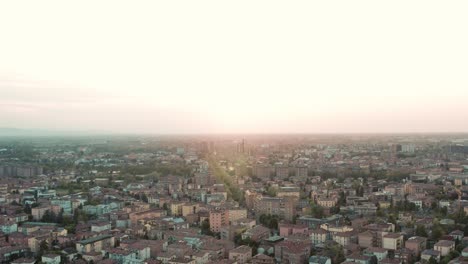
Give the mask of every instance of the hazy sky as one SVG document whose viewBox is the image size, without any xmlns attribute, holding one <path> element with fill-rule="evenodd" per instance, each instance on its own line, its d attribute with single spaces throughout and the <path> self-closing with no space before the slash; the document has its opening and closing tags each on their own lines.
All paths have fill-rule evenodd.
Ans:
<svg viewBox="0 0 468 264">
<path fill-rule="evenodd" d="M 261 132 L 265 133 L 304 132 L 429 132 L 468 131 L 468 1 L 348 1 L 219 1 L 0 1 L 0 127 L 37 128 L 64 130 L 96 130 L 157 133 L 218 133 Z"/>
</svg>

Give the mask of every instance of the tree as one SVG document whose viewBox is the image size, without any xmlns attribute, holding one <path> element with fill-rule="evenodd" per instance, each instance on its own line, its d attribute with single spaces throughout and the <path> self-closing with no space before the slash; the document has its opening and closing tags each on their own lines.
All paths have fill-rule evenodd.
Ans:
<svg viewBox="0 0 468 264">
<path fill-rule="evenodd" d="M 263 225 L 271 229 L 277 229 L 278 227 L 278 220 L 279 220 L 277 215 L 273 215 L 267 214 L 269 215 L 263 214 L 259 216 L 259 222 Z"/>
<path fill-rule="evenodd" d="M 342 206 L 346 205 L 346 196 L 344 191 L 341 191 L 339 194 L 338 203 L 337 201 L 338 206 Z"/>
<path fill-rule="evenodd" d="M 417 225 L 415 232 L 416 235 L 419 236 L 424 237 L 428 237 L 428 234 L 424 225 Z"/>
<path fill-rule="evenodd" d="M 442 236 L 444 232 L 441 226 L 439 225 L 434 225 L 433 230 L 432 228 L 431 239 L 437 241 L 438 241 L 441 236 L 442 238 Z"/>
<path fill-rule="evenodd" d="M 311 215 L 316 218 L 323 218 L 324 216 L 324 211 L 323 207 L 320 206 L 316 204 L 313 204 L 311 207 Z"/>
<path fill-rule="evenodd" d="M 48 222 L 48 223 L 52 222 L 56 222 L 57 217 L 55 213 L 53 211 L 47 210 L 44 214 L 41 220 L 43 222 Z"/>
<path fill-rule="evenodd" d="M 24 208 L 24 212 L 27 214 L 31 214 L 31 206 L 28 204 L 26 204 Z"/>
<path fill-rule="evenodd" d="M 144 192 L 141 197 L 142 201 L 146 203 L 148 203 L 148 198 L 146 194 Z"/>
<path fill-rule="evenodd" d="M 344 255 L 343 249 L 341 245 L 337 244 L 334 245 L 330 246 L 328 246 L 325 250 L 325 255 L 331 258 L 333 264 L 336 264 L 344 262 L 346 259 Z"/>
<path fill-rule="evenodd" d="M 61 210 L 57 216 L 56 218 L 56 222 L 59 224 L 63 224 L 64 219 L 63 215 L 64 211 L 62 208 Z"/>
<path fill-rule="evenodd" d="M 49 249 L 48 244 L 46 240 L 43 240 L 40 242 L 38 254 L 38 259 L 41 260 L 42 255 Z"/>
<path fill-rule="evenodd" d="M 436 260 L 435 261 L 434 257 L 430 257 L 429 261 L 427 262 L 430 264 L 438 264 Z"/>
<path fill-rule="evenodd" d="M 268 187 L 266 194 L 269 196 L 274 197 L 276 197 L 277 193 L 277 188 L 276 188 L 272 186 Z"/>
<path fill-rule="evenodd" d="M 209 219 L 206 219 L 202 222 L 201 227 L 201 233 L 205 235 L 213 236 L 215 234 L 211 231 L 210 227 L 210 224 L 208 220 Z"/>
</svg>

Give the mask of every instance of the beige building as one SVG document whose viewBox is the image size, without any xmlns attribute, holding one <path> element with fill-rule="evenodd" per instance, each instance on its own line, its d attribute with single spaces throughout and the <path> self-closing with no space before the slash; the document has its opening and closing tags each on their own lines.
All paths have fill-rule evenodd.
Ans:
<svg viewBox="0 0 468 264">
<path fill-rule="evenodd" d="M 252 248 L 248 246 L 244 245 L 243 245 L 229 251 L 229 259 L 232 260 L 237 261 L 238 264 L 244 264 L 250 262 L 250 261 L 252 258 Z"/>
<path fill-rule="evenodd" d="M 113 247 L 114 245 L 114 237 L 111 235 L 100 235 L 102 236 L 98 236 L 83 240 L 77 242 L 76 245 L 76 249 L 78 253 L 98 252 L 102 250 L 107 247 Z"/>
<path fill-rule="evenodd" d="M 240 208 L 236 208 L 234 209 L 229 209 L 229 221 L 232 222 L 242 219 L 248 218 L 247 217 L 247 209 Z"/>
<path fill-rule="evenodd" d="M 455 249 L 455 242 L 453 241 L 446 240 L 442 240 L 440 241 L 434 245 L 434 250 L 439 251 L 441 254 L 441 256 L 445 256 L 449 254 L 451 251 Z"/>
<path fill-rule="evenodd" d="M 312 241 L 313 244 L 319 244 L 324 243 L 327 239 L 327 234 L 328 232 L 322 229 L 315 229 L 310 231 L 310 237 Z"/>
<path fill-rule="evenodd" d="M 277 197 L 293 197 L 300 198 L 300 189 L 297 187 L 280 187 L 277 193 Z"/>
<path fill-rule="evenodd" d="M 182 215 L 182 211 L 183 207 L 185 204 L 186 203 L 172 203 L 170 208 L 171 210 L 172 217 L 173 216 L 180 216 Z"/>
<path fill-rule="evenodd" d="M 352 231 L 349 231 L 345 232 L 338 232 L 333 234 L 332 236 L 333 240 L 339 244 L 344 247 L 348 246 L 349 244 L 353 242 L 353 240 L 356 240 L 356 234 Z"/>
<path fill-rule="evenodd" d="M 51 207 L 49 206 L 39 206 L 41 207 L 36 207 L 31 209 L 31 213 L 34 220 L 41 220 L 44 215 L 47 211 L 51 210 Z"/>
<path fill-rule="evenodd" d="M 317 200 L 317 204 L 320 206 L 328 208 L 331 208 L 336 206 L 337 200 L 336 198 L 318 198 Z"/>
<path fill-rule="evenodd" d="M 403 247 L 403 236 L 402 234 L 394 233 L 389 233 L 385 235 L 384 235 L 382 240 L 383 248 L 391 250 L 395 250 L 400 249 Z"/>
<path fill-rule="evenodd" d="M 199 209 L 199 205 L 197 204 L 185 204 L 181 206 L 183 207 L 182 208 L 181 213 L 184 217 L 191 214 L 195 214 L 197 213 Z"/>
</svg>

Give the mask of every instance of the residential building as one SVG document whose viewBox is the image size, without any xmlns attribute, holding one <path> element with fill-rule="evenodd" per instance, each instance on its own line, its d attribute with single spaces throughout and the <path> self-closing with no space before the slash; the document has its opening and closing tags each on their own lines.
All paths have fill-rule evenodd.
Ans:
<svg viewBox="0 0 468 264">
<path fill-rule="evenodd" d="M 61 256 L 57 254 L 45 254 L 47 255 L 43 255 L 41 259 L 42 263 L 49 264 L 60 264 L 61 262 Z"/>
<path fill-rule="evenodd" d="M 442 257 L 448 255 L 451 251 L 455 249 L 455 242 L 453 241 L 445 240 L 441 240 L 434 245 L 434 250 L 439 251 Z"/>
<path fill-rule="evenodd" d="M 243 245 L 229 251 L 229 259 L 232 260 L 236 261 L 239 264 L 244 264 L 248 262 L 252 259 L 252 248 L 248 246 L 244 245 Z"/>
<path fill-rule="evenodd" d="M 389 233 L 383 236 L 382 244 L 383 246 L 382 247 L 386 249 L 395 250 L 399 249 L 403 247 L 403 235 L 401 234 L 393 233 Z"/>
<path fill-rule="evenodd" d="M 422 251 L 426 249 L 427 243 L 427 238 L 425 237 L 416 236 L 409 238 L 405 243 L 405 248 L 412 250 L 416 256 L 419 256 Z"/>
<path fill-rule="evenodd" d="M 210 230 L 216 233 L 220 232 L 222 227 L 225 226 L 229 225 L 229 210 L 221 209 L 222 208 L 217 208 L 209 211 L 209 216 Z"/>
</svg>

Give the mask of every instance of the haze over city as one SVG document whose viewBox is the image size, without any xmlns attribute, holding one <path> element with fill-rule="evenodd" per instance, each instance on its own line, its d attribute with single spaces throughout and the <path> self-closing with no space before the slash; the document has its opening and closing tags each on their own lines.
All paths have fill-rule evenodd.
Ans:
<svg viewBox="0 0 468 264">
<path fill-rule="evenodd" d="M 299 1 L 253 0 L 221 1 L 44 0 L 40 1 L 0 1 L 0 264 L 468 264 L 468 1 L 394 0 Z"/>
<path fill-rule="evenodd" d="M 468 132 L 468 77 L 468 35 L 464 34 L 468 21 L 466 1 L 439 2 L 435 1 L 355 1 L 323 2 L 237 1 L 233 2 L 207 1 L 165 2 L 145 1 L 134 3 L 123 1 L 83 1 L 72 3 L 61 1 L 37 1 L 26 4 L 18 1 L 0 2 L 0 127 L 32 129 L 142 133 L 369 133 L 402 132 Z"/>
</svg>

